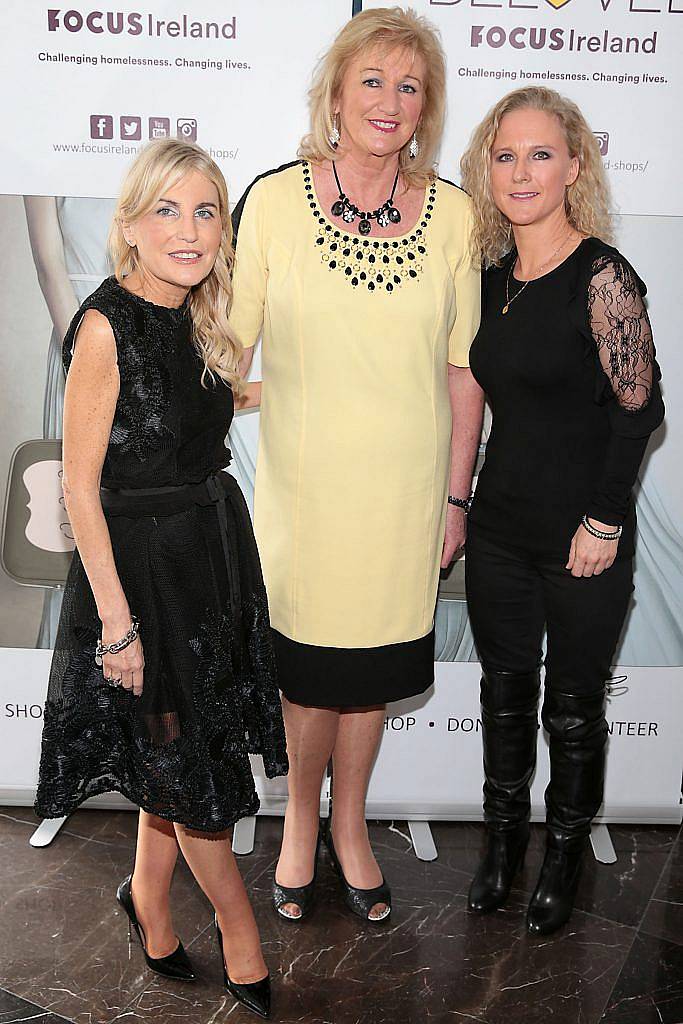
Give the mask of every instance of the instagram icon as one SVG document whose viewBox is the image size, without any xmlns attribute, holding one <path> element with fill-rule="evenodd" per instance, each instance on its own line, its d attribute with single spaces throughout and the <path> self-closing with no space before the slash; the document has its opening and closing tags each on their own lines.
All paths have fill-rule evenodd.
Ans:
<svg viewBox="0 0 683 1024">
<path fill-rule="evenodd" d="M 608 153 L 609 147 L 609 132 L 594 132 L 598 145 L 601 156 L 605 157 Z"/>
</svg>

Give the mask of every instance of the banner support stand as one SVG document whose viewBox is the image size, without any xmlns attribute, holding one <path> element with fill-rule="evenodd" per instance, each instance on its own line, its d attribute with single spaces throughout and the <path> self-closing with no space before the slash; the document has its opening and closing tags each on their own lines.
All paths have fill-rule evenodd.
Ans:
<svg viewBox="0 0 683 1024">
<path fill-rule="evenodd" d="M 59 818 L 42 820 L 39 826 L 30 837 L 29 842 L 32 847 L 41 848 L 50 845 L 64 824 L 67 820 L 67 816 Z"/>
<path fill-rule="evenodd" d="M 610 864 L 617 862 L 617 857 L 609 831 L 607 824 L 592 824 L 591 829 L 590 840 L 595 858 L 599 863 Z"/>
<path fill-rule="evenodd" d="M 429 822 L 424 820 L 416 821 L 409 820 L 407 823 L 416 857 L 422 861 L 432 861 L 437 859 L 438 854 L 431 830 Z"/>
</svg>

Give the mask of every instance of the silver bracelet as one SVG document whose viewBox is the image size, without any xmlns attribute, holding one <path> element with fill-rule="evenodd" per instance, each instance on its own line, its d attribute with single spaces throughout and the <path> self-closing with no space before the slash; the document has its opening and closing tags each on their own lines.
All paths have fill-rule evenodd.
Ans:
<svg viewBox="0 0 683 1024">
<path fill-rule="evenodd" d="M 135 641 L 139 634 L 139 620 L 133 615 L 131 626 L 128 632 L 118 641 L 108 644 L 104 644 L 101 638 L 98 640 L 95 653 L 95 663 L 98 667 L 102 667 L 102 659 L 104 654 L 116 654 L 123 650 Z"/>
<path fill-rule="evenodd" d="M 599 539 L 615 541 L 619 539 L 622 533 L 622 526 L 618 526 L 614 532 L 607 532 L 599 530 L 592 525 L 589 521 L 588 516 L 584 514 L 581 521 L 584 528 L 589 534 Z"/>
</svg>

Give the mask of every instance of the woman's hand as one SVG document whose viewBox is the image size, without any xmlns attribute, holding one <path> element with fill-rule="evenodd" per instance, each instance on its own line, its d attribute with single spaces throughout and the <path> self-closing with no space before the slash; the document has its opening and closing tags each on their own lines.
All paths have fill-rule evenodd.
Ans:
<svg viewBox="0 0 683 1024">
<path fill-rule="evenodd" d="M 135 696 L 140 696 L 143 688 L 144 655 L 141 641 L 138 636 L 132 643 L 117 654 L 103 654 L 102 669 L 105 680 L 120 683 L 124 690 L 132 691 Z M 108 638 L 103 635 L 103 643 L 115 642 L 122 636 Z"/>
<path fill-rule="evenodd" d="M 448 568 L 458 552 L 464 547 L 466 536 L 466 518 L 465 511 L 457 506 L 448 504 L 446 526 L 441 563 L 442 570 Z"/>
<path fill-rule="evenodd" d="M 600 574 L 612 565 L 616 557 L 619 540 L 605 540 L 592 536 L 581 524 L 572 538 L 568 562 L 565 568 L 569 569 L 574 577 L 587 577 Z M 614 532 L 615 526 L 591 520 L 591 524 L 600 531 L 609 532 Z"/>
<path fill-rule="evenodd" d="M 235 407 L 236 411 L 242 411 L 253 408 L 259 407 L 261 403 L 261 395 L 262 381 L 253 381 L 246 384 L 243 394 L 235 400 Z"/>
</svg>

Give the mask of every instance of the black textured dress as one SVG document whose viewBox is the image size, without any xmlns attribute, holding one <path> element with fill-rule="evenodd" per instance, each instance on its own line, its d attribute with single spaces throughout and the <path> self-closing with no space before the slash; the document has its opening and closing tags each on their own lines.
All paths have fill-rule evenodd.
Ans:
<svg viewBox="0 0 683 1024">
<path fill-rule="evenodd" d="M 202 363 L 192 342 L 189 310 L 160 307 L 128 292 L 112 277 L 81 305 L 64 340 L 64 364 L 68 372 L 76 333 L 86 309 L 96 309 L 109 320 L 116 342 L 121 387 L 102 473 L 102 499 L 118 573 L 132 613 L 138 617 L 145 660 L 143 694 L 139 697 L 106 683 L 93 657 L 101 627 L 91 589 L 77 550 L 67 580 L 48 688 L 36 812 L 45 818 L 66 815 L 87 798 L 106 791 L 119 791 L 149 813 L 203 831 L 219 831 L 259 808 L 248 754 L 262 754 L 268 778 L 287 773 L 287 753 L 272 651 L 266 595 L 248 511 L 236 481 L 223 470 L 231 459 L 225 441 L 233 412 L 232 391 L 219 379 L 201 386 Z"/>
</svg>

